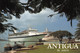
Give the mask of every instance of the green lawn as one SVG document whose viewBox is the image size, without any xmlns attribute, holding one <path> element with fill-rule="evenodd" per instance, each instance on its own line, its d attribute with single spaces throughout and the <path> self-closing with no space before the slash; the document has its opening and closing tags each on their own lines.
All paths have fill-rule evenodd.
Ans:
<svg viewBox="0 0 80 53">
<path fill-rule="evenodd" d="M 18 51 L 17 53 L 80 53 L 80 45 L 78 45 L 79 47 L 79 49 L 73 49 L 75 50 L 69 49 L 66 50 L 67 51 L 63 51 L 61 50 L 65 50 L 66 49 L 59 49 L 60 51 L 57 51 L 58 49 L 50 49 L 46 48 L 49 46 L 45 45 L 41 45 L 37 46 L 37 49 L 31 50 Z"/>
</svg>

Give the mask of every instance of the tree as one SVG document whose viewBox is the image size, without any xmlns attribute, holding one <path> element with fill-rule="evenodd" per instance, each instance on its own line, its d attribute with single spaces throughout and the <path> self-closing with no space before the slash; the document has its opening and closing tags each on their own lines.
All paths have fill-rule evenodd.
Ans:
<svg viewBox="0 0 80 53">
<path fill-rule="evenodd" d="M 67 16 L 68 21 L 71 21 L 71 27 L 72 25 L 72 19 L 76 19 L 80 14 L 80 0 L 28 0 L 28 2 L 26 3 L 22 3 L 18 0 L 0 0 L 0 32 L 4 32 L 6 30 L 13 27 L 11 27 L 12 25 L 5 24 L 8 26 L 4 26 L 6 25 L 2 22 L 6 22 L 9 20 L 7 19 L 12 19 L 12 15 L 16 17 L 16 18 L 20 18 L 20 14 L 24 13 L 25 10 L 29 11 L 31 13 L 40 13 L 38 12 L 42 11 L 42 9 L 48 8 L 56 12 L 59 12 L 56 14 L 61 14 L 62 16 L 65 12 L 66 18 Z M 55 15 L 53 14 L 51 15 L 49 16 L 51 16 Z M 13 28 L 14 30 L 14 27 Z"/>
<path fill-rule="evenodd" d="M 63 15 L 65 12 L 65 14 L 67 17 L 68 21 L 70 21 L 71 19 L 71 25 L 72 27 L 72 19 L 74 19 L 78 17 L 79 15 L 80 17 L 80 0 L 28 0 L 27 6 L 26 6 L 28 11 L 28 8 L 30 12 L 33 13 L 38 13 L 43 9 L 48 8 L 56 12 L 59 12 L 57 13 Z M 51 16 L 51 18 L 53 14 L 54 15 L 53 13 Z"/>
<path fill-rule="evenodd" d="M 77 23 L 77 27 L 78 27 L 76 32 L 75 33 L 76 37 L 80 36 L 80 20 L 78 24 Z"/>
<path fill-rule="evenodd" d="M 50 35 L 58 38 L 61 44 L 62 42 L 63 37 L 66 37 L 64 36 L 68 37 L 69 41 L 71 39 L 72 35 L 70 32 L 66 31 L 55 31 L 57 32 L 52 32 Z"/>
<path fill-rule="evenodd" d="M 8 19 L 12 19 L 12 15 L 16 17 L 16 18 L 20 18 L 20 14 L 24 13 L 24 11 L 25 11 L 23 6 L 19 3 L 19 0 L 0 0 L 0 31 L 1 33 L 5 31 L 6 30 L 10 30 L 10 31 L 14 29 L 18 29 L 16 28 L 10 23 L 3 23 L 8 21 Z"/>
</svg>

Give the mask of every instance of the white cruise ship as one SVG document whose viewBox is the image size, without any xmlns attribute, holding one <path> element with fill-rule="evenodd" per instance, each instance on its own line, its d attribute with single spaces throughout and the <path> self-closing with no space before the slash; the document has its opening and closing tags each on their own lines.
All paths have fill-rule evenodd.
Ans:
<svg viewBox="0 0 80 53">
<path fill-rule="evenodd" d="M 36 29 L 29 28 L 29 29 L 22 32 L 16 33 L 16 30 L 14 34 L 9 34 L 8 40 L 11 41 L 39 41 L 47 34 L 43 32 L 38 32 L 38 30 Z"/>
</svg>

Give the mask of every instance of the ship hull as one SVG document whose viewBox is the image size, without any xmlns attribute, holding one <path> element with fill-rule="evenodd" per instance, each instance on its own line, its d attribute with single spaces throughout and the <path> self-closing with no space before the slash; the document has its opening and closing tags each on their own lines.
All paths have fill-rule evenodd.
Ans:
<svg viewBox="0 0 80 53">
<path fill-rule="evenodd" d="M 13 37 L 9 37 L 8 40 L 11 41 L 24 41 L 33 42 L 40 41 L 40 39 L 41 39 L 47 34 L 42 34 L 40 35 L 27 36 L 22 36 L 18 37 L 20 36 L 16 37 L 18 36 Z"/>
</svg>

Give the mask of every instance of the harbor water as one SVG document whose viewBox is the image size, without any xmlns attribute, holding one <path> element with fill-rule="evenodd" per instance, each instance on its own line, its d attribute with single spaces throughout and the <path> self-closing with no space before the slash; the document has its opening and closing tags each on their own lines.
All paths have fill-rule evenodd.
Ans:
<svg viewBox="0 0 80 53">
<path fill-rule="evenodd" d="M 0 52 L 4 52 L 4 49 L 5 45 L 9 42 L 6 41 L 0 41 Z"/>
<path fill-rule="evenodd" d="M 11 44 L 13 47 L 14 43 L 14 42 L 4 41 L 0 41 L 0 52 L 4 52 L 4 48 L 7 44 Z M 25 42 L 25 46 L 28 47 L 30 45 L 35 45 L 36 42 Z M 23 44 L 23 42 L 16 42 L 18 44 Z"/>
</svg>

